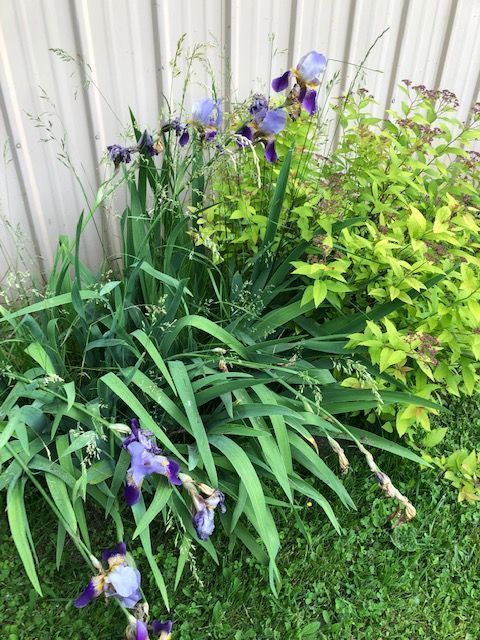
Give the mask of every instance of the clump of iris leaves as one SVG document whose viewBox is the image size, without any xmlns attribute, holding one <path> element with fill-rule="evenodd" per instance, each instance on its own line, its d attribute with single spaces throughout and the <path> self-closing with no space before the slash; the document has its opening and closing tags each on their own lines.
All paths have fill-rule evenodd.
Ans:
<svg viewBox="0 0 480 640">
<path fill-rule="evenodd" d="M 222 529 L 233 543 L 244 545 L 256 560 L 268 566 L 271 590 L 278 593 L 282 577 L 275 561 L 280 548 L 279 515 L 288 510 L 301 526 L 304 502 L 316 504 L 339 535 L 343 529 L 335 514 L 335 504 L 356 508 L 340 477 L 350 466 L 344 452 L 345 441 L 358 446 L 388 498 L 400 498 L 400 507 L 411 505 L 374 463 L 375 448 L 421 463 L 414 453 L 358 425 L 358 411 L 375 409 L 379 402 L 435 405 L 401 390 L 384 392 L 343 388 L 336 364 L 341 359 L 355 360 L 355 351 L 345 349 L 349 334 L 388 314 L 399 301 L 343 317 L 301 302 L 306 284 L 292 272 L 292 262 L 305 254 L 304 240 L 286 252 L 281 222 L 298 203 L 302 148 L 290 148 L 279 160 L 274 142 L 288 118 L 312 119 L 309 144 L 316 143 L 312 132 L 321 131 L 317 92 L 324 82 L 325 57 L 312 51 L 272 83 L 279 100 L 256 96 L 225 123 L 220 100 L 215 96 L 196 103 L 190 119 L 169 117 L 154 135 L 142 132 L 131 115 L 136 142 L 130 147 L 111 145 L 112 177 L 102 184 L 92 208 L 80 216 L 75 239 L 61 238 L 44 292 L 21 308 L 1 308 L 3 378 L 1 383 L 0 490 L 6 492 L 7 514 L 12 536 L 27 574 L 37 592 L 42 593 L 36 570 L 36 553 L 24 497 L 29 483 L 58 519 L 56 557 L 60 564 L 67 534 L 87 561 L 86 577 L 94 574 L 76 605 L 83 606 L 101 594 L 118 603 L 128 616 L 127 638 L 170 637 L 172 621 L 149 623 L 145 597 L 160 598 L 169 611 L 168 589 L 152 548 L 151 529 L 180 537 L 176 583 L 180 580 L 193 544 L 217 562 L 222 550 L 216 547 L 214 527 Z M 191 213 L 207 214 L 217 195 L 212 187 L 217 168 L 235 162 L 235 154 L 247 154 L 267 193 L 264 234 L 259 250 L 215 264 L 204 247 L 195 246 Z M 120 219 L 120 251 L 113 261 L 105 255 L 99 272 L 92 271 L 79 257 L 85 228 L 119 189 L 129 195 Z M 116 528 L 116 540 L 107 539 L 102 563 L 90 543 L 90 529 L 104 526 L 88 517 L 100 507 Z M 142 546 L 159 593 L 142 594 L 140 576 L 126 547 Z M 133 516 L 136 528 L 131 539 L 124 541 L 124 522 Z M 400 520 L 414 516 L 414 508 L 399 513 Z"/>
</svg>

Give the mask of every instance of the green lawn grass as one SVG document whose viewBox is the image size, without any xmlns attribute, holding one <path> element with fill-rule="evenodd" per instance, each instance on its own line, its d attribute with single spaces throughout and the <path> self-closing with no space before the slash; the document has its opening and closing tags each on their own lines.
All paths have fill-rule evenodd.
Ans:
<svg viewBox="0 0 480 640">
<path fill-rule="evenodd" d="M 304 505 L 307 541 L 293 518 L 287 517 L 283 526 L 283 548 L 279 563 L 284 580 L 278 600 L 269 591 L 265 569 L 237 549 L 227 550 L 218 568 L 200 549 L 194 551 L 195 565 L 187 568 L 176 592 L 171 594 L 172 612 L 175 622 L 174 640 L 335 639 L 342 640 L 381 639 L 476 640 L 480 635 L 480 613 L 477 605 L 480 588 L 480 510 L 477 504 L 457 504 L 455 491 L 440 477 L 436 469 L 421 471 L 413 464 L 384 455 L 379 458 L 384 469 L 414 502 L 419 514 L 412 523 L 392 530 L 385 523 L 393 504 L 384 498 L 360 456 L 353 456 L 352 469 L 345 481 L 359 508 L 356 513 L 337 509 L 346 535 L 336 536 L 318 509 Z M 10 640 L 77 639 L 121 637 L 125 622 L 117 607 L 98 601 L 79 612 L 70 603 L 88 579 L 88 572 L 72 545 L 66 547 L 60 573 L 56 573 L 54 555 L 56 531 L 52 531 L 53 521 L 41 506 L 32 527 L 41 557 L 40 572 L 45 598 L 39 598 L 28 583 L 14 549 L 3 513 L 0 518 L 0 621 L 4 637 Z M 456 406 L 452 435 L 478 442 L 480 420 L 478 400 Z M 156 539 L 156 552 L 168 585 L 173 585 L 176 567 L 175 535 L 166 533 L 161 526 Z M 166 616 L 152 583 L 143 583 L 154 616 Z M 113 541 L 101 532 L 104 517 L 97 515 L 95 543 L 99 551 Z M 229 543 L 219 532 L 214 539 L 218 548 Z M 140 568 L 144 558 L 135 553 Z"/>
</svg>

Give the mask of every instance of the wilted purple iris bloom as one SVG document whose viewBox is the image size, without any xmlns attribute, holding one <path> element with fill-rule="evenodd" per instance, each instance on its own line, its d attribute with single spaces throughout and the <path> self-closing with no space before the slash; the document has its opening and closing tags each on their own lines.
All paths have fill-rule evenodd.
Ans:
<svg viewBox="0 0 480 640">
<path fill-rule="evenodd" d="M 123 448 L 127 450 L 131 457 L 131 465 L 127 472 L 127 479 L 124 493 L 127 504 L 132 505 L 136 504 L 140 498 L 140 490 L 145 477 L 154 473 L 166 476 L 172 485 L 182 485 L 178 475 L 180 469 L 178 463 L 164 456 L 156 444 L 151 432 L 140 428 L 137 419 L 131 419 L 131 435 L 124 439 L 122 443 Z"/>
<path fill-rule="evenodd" d="M 122 163 L 129 163 L 131 160 L 131 149 L 120 145 L 115 144 L 107 147 L 108 152 L 110 160 L 114 162 L 115 168 L 116 168 Z"/>
<path fill-rule="evenodd" d="M 253 143 L 260 141 L 265 145 L 265 157 L 268 162 L 275 162 L 278 158 L 275 147 L 275 136 L 283 130 L 286 124 L 287 116 L 286 112 L 282 109 L 268 109 L 268 104 L 265 105 L 254 101 L 250 108 L 253 118 L 251 122 L 245 125 L 236 133 Z M 242 140 L 239 138 L 238 143 L 243 146 Z"/>
<path fill-rule="evenodd" d="M 171 636 L 171 632 L 173 627 L 173 621 L 169 620 L 162 622 L 155 620 L 152 623 L 152 631 L 155 636 L 161 640 L 170 640 Z"/>
<path fill-rule="evenodd" d="M 198 129 L 205 140 L 211 140 L 215 138 L 222 123 L 223 119 L 223 114 L 220 100 L 215 101 L 210 98 L 208 98 L 195 102 L 192 108 L 192 124 Z"/>
<path fill-rule="evenodd" d="M 186 145 L 189 141 L 190 137 L 188 130 L 187 124 L 182 124 L 179 117 L 175 117 L 164 125 L 162 128 L 162 132 L 174 131 L 179 143 L 182 147 Z"/>
<path fill-rule="evenodd" d="M 138 142 L 137 148 L 140 153 L 147 156 L 152 157 L 159 154 L 155 147 L 152 135 L 146 130 L 144 130 Z"/>
<path fill-rule="evenodd" d="M 207 540 L 214 531 L 214 512 L 216 507 L 219 506 L 222 513 L 226 511 L 224 494 L 219 489 L 213 489 L 207 485 L 203 484 L 198 484 L 189 476 L 185 474 L 180 474 L 180 478 L 184 486 L 190 495 L 192 499 L 194 509 L 192 520 L 193 525 L 200 540 Z M 200 491 L 204 493 L 207 497 L 205 498 L 201 495 Z"/>
<path fill-rule="evenodd" d="M 139 152 L 144 155 L 151 157 L 159 154 L 154 143 L 152 135 L 146 130 L 144 130 L 136 146 L 130 147 L 125 147 L 116 144 L 108 146 L 107 149 L 109 154 L 109 158 L 113 161 L 116 169 L 122 163 L 129 163 L 131 160 L 131 154 Z"/>
<path fill-rule="evenodd" d="M 316 88 L 320 82 L 320 78 L 326 68 L 327 61 L 324 55 L 313 50 L 302 57 L 295 68 L 287 71 L 283 74 L 272 81 L 272 87 L 274 91 L 279 92 L 286 90 L 289 86 L 290 76 L 294 77 L 298 86 L 298 93 L 295 97 L 310 115 L 314 114 L 316 110 L 316 101 L 317 95 Z"/>
<path fill-rule="evenodd" d="M 133 608 L 141 598 L 140 586 L 141 578 L 139 571 L 136 569 L 127 565 L 126 560 L 126 545 L 121 541 L 116 547 L 103 553 L 102 558 L 103 562 L 108 564 L 108 569 L 105 570 L 99 563 L 99 574 L 93 577 L 83 592 L 74 602 L 75 607 L 82 608 L 89 604 L 93 599 L 99 596 L 103 593 L 107 597 L 113 597 L 120 601 L 123 606 L 127 608 Z"/>
<path fill-rule="evenodd" d="M 250 105 L 249 110 L 250 114 L 256 119 L 260 118 L 261 119 L 263 118 L 268 110 L 268 101 L 265 96 L 259 94 L 255 94 Z"/>
</svg>

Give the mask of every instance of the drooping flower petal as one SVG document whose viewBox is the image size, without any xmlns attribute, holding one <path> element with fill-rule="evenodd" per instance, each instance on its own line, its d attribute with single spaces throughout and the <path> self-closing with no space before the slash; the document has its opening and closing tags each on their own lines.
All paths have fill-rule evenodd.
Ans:
<svg viewBox="0 0 480 640">
<path fill-rule="evenodd" d="M 128 479 L 124 489 L 124 498 L 127 505 L 132 506 L 139 502 L 141 496 L 141 492 L 139 487 L 133 484 L 129 484 Z"/>
<path fill-rule="evenodd" d="M 131 457 L 131 462 L 127 475 L 124 496 L 127 504 L 132 505 L 136 504 L 140 499 L 140 490 L 145 477 L 152 474 L 158 474 L 166 476 L 172 485 L 181 485 L 181 481 L 178 476 L 180 469 L 177 462 L 164 456 L 156 444 L 155 439 L 150 431 L 144 430 L 139 427 L 138 421 L 135 418 L 131 428 L 132 430 L 131 435 L 124 439 L 122 443 L 123 448 L 127 450 Z"/>
<path fill-rule="evenodd" d="M 185 127 L 182 134 L 179 136 L 179 140 L 178 141 L 180 145 L 182 147 L 189 143 L 190 135 L 187 128 Z"/>
<path fill-rule="evenodd" d="M 82 608 L 86 606 L 95 598 L 99 596 L 103 592 L 104 588 L 104 576 L 94 576 L 90 581 L 84 591 L 80 595 L 74 602 L 74 606 L 77 608 Z"/>
<path fill-rule="evenodd" d="M 141 598 L 140 585 L 141 579 L 140 572 L 136 569 L 127 565 L 122 565 L 109 572 L 105 581 L 107 586 L 106 595 L 109 597 L 114 597 L 120 601 L 126 608 L 133 608 Z"/>
<path fill-rule="evenodd" d="M 318 85 L 320 80 L 320 77 L 325 70 L 327 61 L 324 55 L 314 50 L 313 50 L 301 57 L 296 68 L 298 80 L 302 83 Z"/>
<path fill-rule="evenodd" d="M 247 142 L 242 140 L 242 137 L 251 142 L 253 140 L 254 132 L 252 127 L 247 124 L 244 125 L 236 132 L 237 136 L 241 136 L 236 139 L 237 144 L 241 147 L 246 146 Z"/>
<path fill-rule="evenodd" d="M 169 481 L 172 485 L 181 486 L 182 482 L 179 477 L 180 467 L 177 462 L 173 460 L 169 460 L 166 474 Z"/>
<path fill-rule="evenodd" d="M 136 626 L 136 633 L 135 640 L 148 640 L 148 632 L 146 624 L 142 621 L 138 620 Z"/>
<path fill-rule="evenodd" d="M 283 91 L 288 88 L 291 71 L 289 70 L 278 77 L 273 79 L 271 84 L 272 88 L 275 92 L 279 92 Z"/>
<path fill-rule="evenodd" d="M 276 152 L 275 144 L 275 140 L 268 140 L 265 145 L 265 157 L 268 162 L 273 163 L 277 161 L 278 160 L 278 156 Z"/>
<path fill-rule="evenodd" d="M 317 92 L 312 89 L 306 91 L 305 95 L 302 101 L 302 105 L 309 115 L 313 115 L 316 111 L 316 102 Z"/>
<path fill-rule="evenodd" d="M 215 528 L 214 519 L 214 510 L 204 505 L 194 514 L 192 522 L 199 539 L 203 541 L 208 539 L 212 534 Z"/>
<path fill-rule="evenodd" d="M 173 622 L 170 620 L 163 622 L 157 620 L 153 620 L 152 625 L 152 630 L 153 634 L 161 640 L 169 640 L 171 636 L 171 632 L 173 627 Z"/>
<path fill-rule="evenodd" d="M 286 112 L 282 109 L 276 109 L 274 110 L 269 110 L 261 122 L 259 128 L 261 132 L 267 135 L 273 135 L 277 134 L 282 131 L 286 124 L 287 116 Z"/>
<path fill-rule="evenodd" d="M 149 640 L 147 625 L 141 620 L 137 620 L 132 617 L 129 625 L 126 631 L 126 640 Z"/>
</svg>

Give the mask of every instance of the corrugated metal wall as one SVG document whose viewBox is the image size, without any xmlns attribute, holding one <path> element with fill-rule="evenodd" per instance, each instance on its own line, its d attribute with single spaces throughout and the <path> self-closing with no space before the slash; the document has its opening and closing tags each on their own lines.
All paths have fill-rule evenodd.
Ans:
<svg viewBox="0 0 480 640">
<path fill-rule="evenodd" d="M 340 95 L 357 70 L 344 62 L 359 64 L 378 35 L 389 27 L 370 55 L 362 83 L 376 96 L 380 115 L 397 97 L 396 83 L 405 78 L 437 88 L 450 88 L 460 97 L 464 117 L 480 91 L 480 0 L 49 0 L 0 0 L 0 141 L 4 152 L 0 177 L 0 213 L 4 220 L 1 235 L 0 277 L 9 268 L 22 268 L 18 257 L 24 258 L 27 267 L 37 270 L 50 266 L 59 233 L 73 234 L 80 210 L 93 200 L 97 184 L 111 171 L 111 165 L 99 163 L 107 144 L 118 140 L 128 123 L 128 107 L 132 108 L 140 122 L 153 129 L 157 125 L 163 96 L 179 101 L 184 74 L 177 75 L 169 62 L 174 58 L 178 39 L 186 33 L 184 45 L 191 52 L 197 43 L 210 43 L 207 59 L 219 79 L 219 91 L 227 101 L 244 97 L 254 90 L 266 90 L 272 74 L 295 62 L 302 53 L 315 48 L 329 57 L 328 75 L 340 71 L 340 82 L 334 93 Z M 102 211 L 96 218 L 97 231 L 92 225 L 84 249 L 88 262 L 97 263 L 101 236 L 109 251 L 114 251 L 115 211 Z M 208 75 L 198 63 L 186 94 L 186 105 L 207 95 Z M 74 60 L 51 51 L 52 47 L 68 53 Z M 79 179 L 65 165 L 69 158 Z M 23 231 L 23 241 L 16 230 L 17 224 Z M 78 181 L 83 183 L 86 193 L 82 194 Z"/>
</svg>

